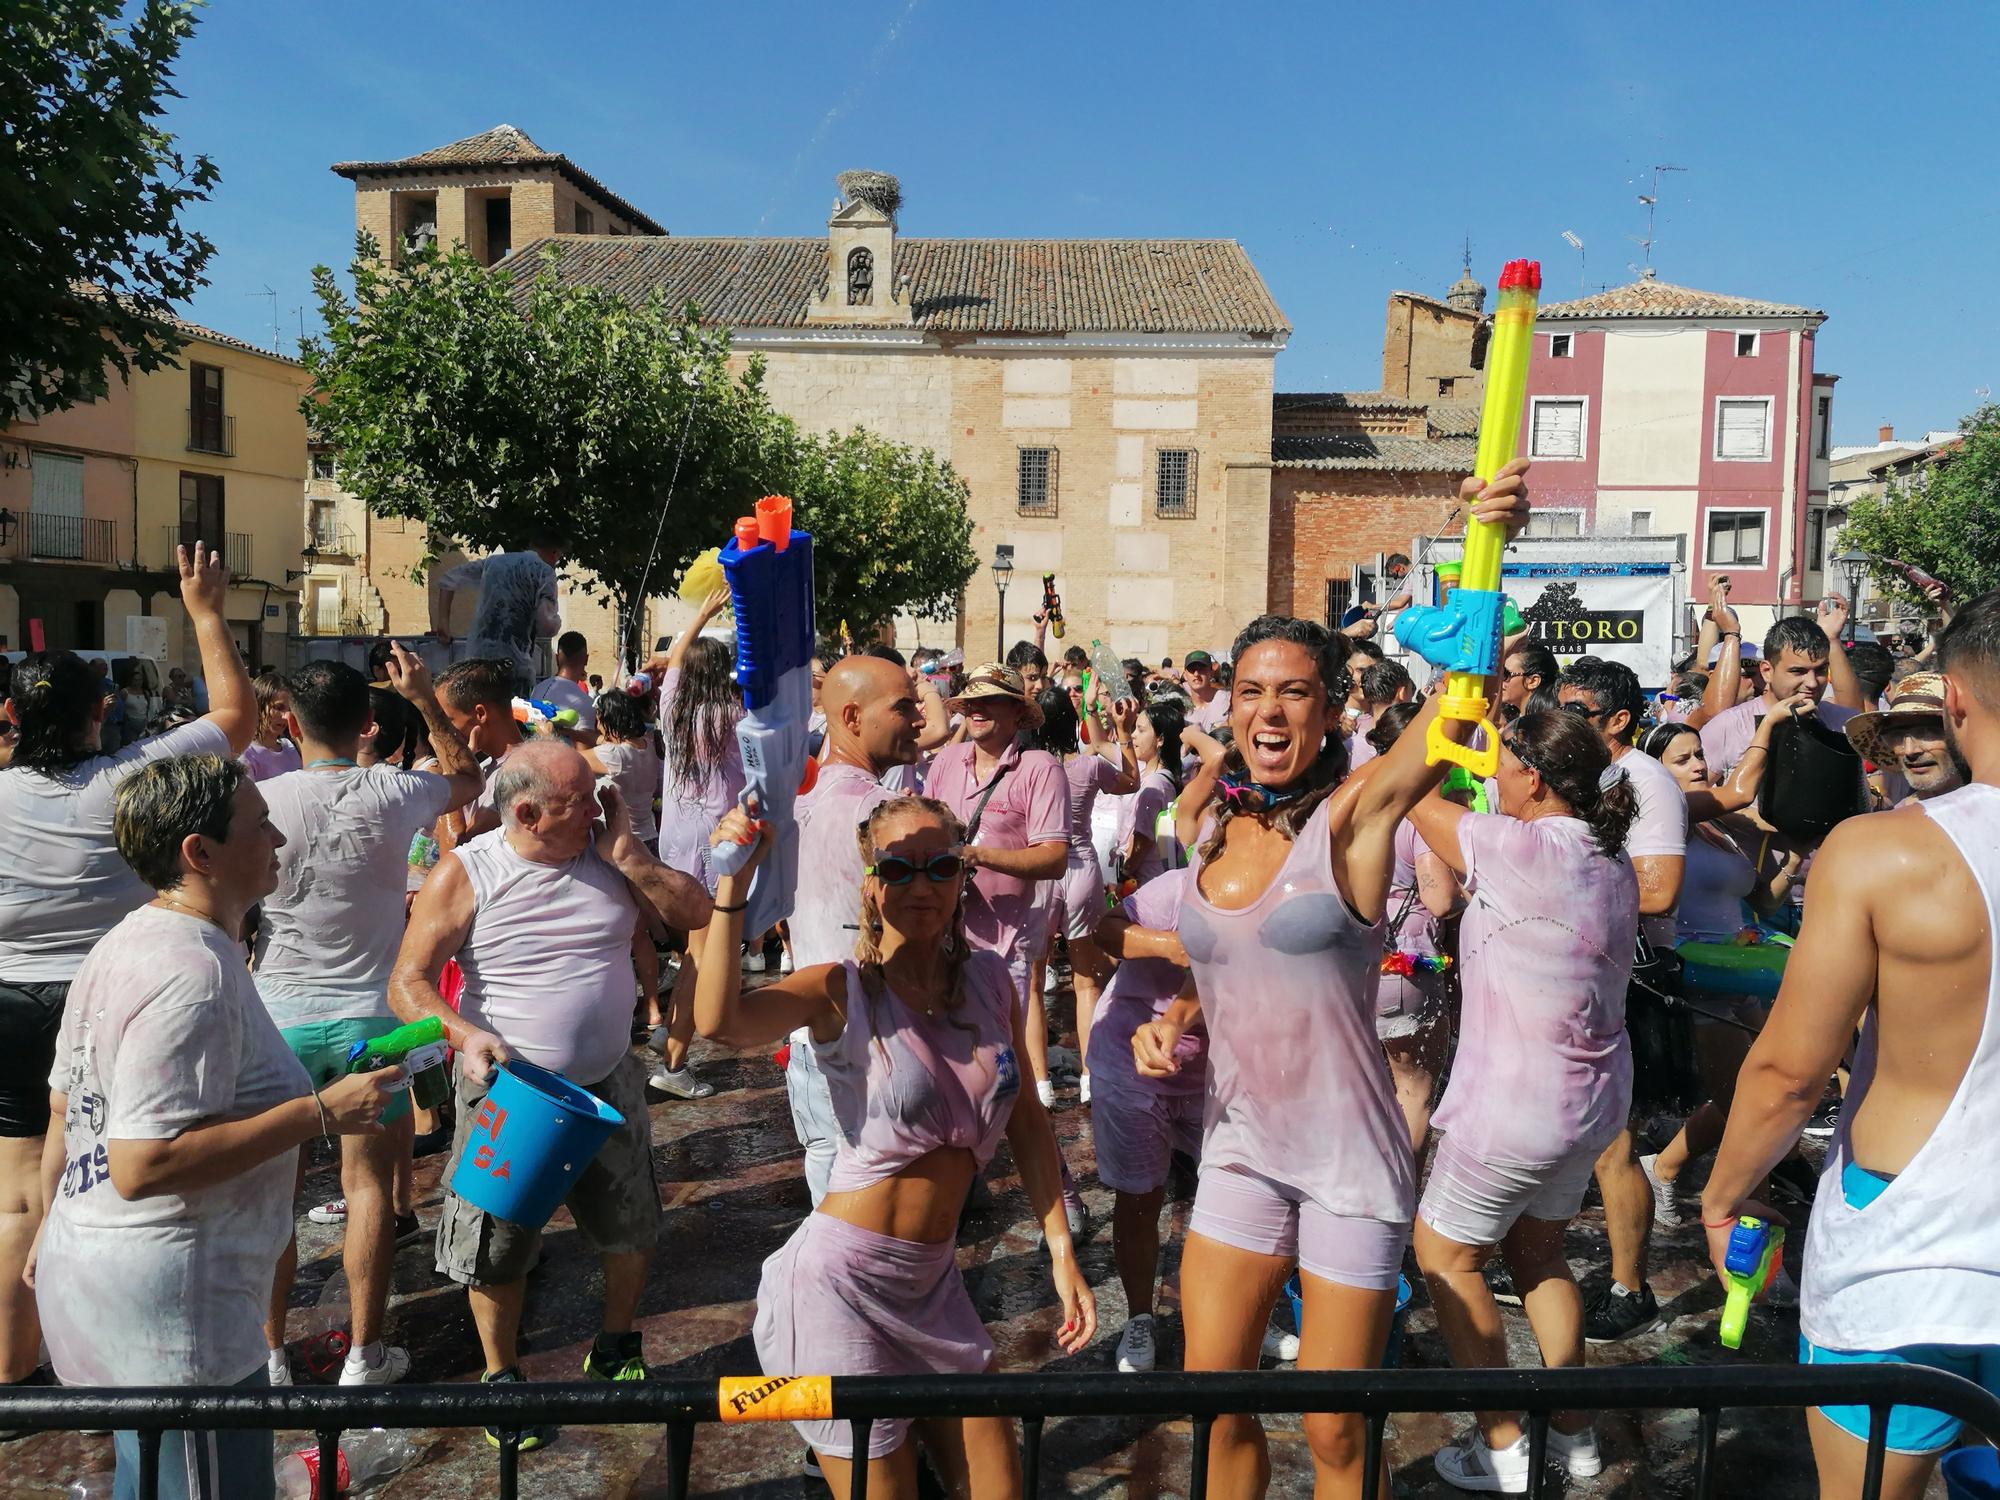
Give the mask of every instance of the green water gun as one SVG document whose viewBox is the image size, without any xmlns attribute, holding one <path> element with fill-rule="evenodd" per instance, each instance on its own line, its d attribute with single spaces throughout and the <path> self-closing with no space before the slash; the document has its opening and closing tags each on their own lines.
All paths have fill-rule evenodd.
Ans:
<svg viewBox="0 0 2000 1500">
<path fill-rule="evenodd" d="M 372 1040 L 354 1042 L 349 1049 L 345 1072 L 353 1074 L 400 1066 L 408 1069 L 414 1103 L 425 1109 L 438 1109 L 450 1096 L 444 1024 L 440 1018 L 431 1017 L 396 1028 Z"/>
<path fill-rule="evenodd" d="M 1751 1303 L 1781 1267 L 1785 1229 L 1750 1215 L 1740 1216 L 1731 1232 L 1725 1253 L 1723 1274 L 1728 1293 L 1720 1327 L 1720 1339 L 1726 1348 L 1739 1349 L 1745 1331 Z"/>
</svg>

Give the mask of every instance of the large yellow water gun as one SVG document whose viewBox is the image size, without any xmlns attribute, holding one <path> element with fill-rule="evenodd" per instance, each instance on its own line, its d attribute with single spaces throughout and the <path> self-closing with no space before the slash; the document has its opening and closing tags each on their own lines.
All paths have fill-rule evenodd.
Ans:
<svg viewBox="0 0 2000 1500">
<path fill-rule="evenodd" d="M 1498 729 L 1486 719 L 1486 680 L 1499 670 L 1504 601 L 1500 586 L 1505 533 L 1497 524 L 1473 521 L 1467 524 L 1459 586 L 1440 605 L 1407 607 L 1398 617 L 1393 631 L 1401 645 L 1448 673 L 1438 715 L 1430 724 L 1425 747 L 1430 764 L 1451 761 L 1484 778 L 1494 774 L 1498 761 Z M 1474 472 L 1489 480 L 1515 456 L 1524 405 L 1541 277 L 1538 261 L 1514 260 L 1503 269 L 1488 356 L 1488 374 L 1480 420 Z M 1478 724 L 1485 732 L 1477 746 L 1458 743 L 1446 734 L 1446 724 L 1452 720 Z"/>
</svg>

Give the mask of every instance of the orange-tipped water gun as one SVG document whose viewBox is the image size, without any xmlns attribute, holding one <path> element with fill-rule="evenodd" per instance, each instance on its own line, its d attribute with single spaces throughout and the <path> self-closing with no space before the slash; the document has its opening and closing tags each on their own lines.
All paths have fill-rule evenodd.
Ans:
<svg viewBox="0 0 2000 1500">
<path fill-rule="evenodd" d="M 1486 680 L 1498 670 L 1505 598 L 1500 590 L 1504 529 L 1492 523 L 1469 521 L 1458 584 L 1442 605 L 1408 607 L 1397 619 L 1394 632 L 1400 644 L 1447 673 L 1438 716 L 1431 723 L 1425 743 L 1430 764 L 1449 761 L 1485 778 L 1494 775 L 1498 761 L 1498 730 L 1487 718 Z M 1540 282 L 1539 262 L 1515 260 L 1503 269 L 1488 356 L 1488 374 L 1480 420 L 1474 471 L 1489 480 L 1515 456 L 1524 404 Z M 1445 731 L 1449 720 L 1479 724 L 1486 732 L 1479 748 L 1452 740 Z"/>
</svg>

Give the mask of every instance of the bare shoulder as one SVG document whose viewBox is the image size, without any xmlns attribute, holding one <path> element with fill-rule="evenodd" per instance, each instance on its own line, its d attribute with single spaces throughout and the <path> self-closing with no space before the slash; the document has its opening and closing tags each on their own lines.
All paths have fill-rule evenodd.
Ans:
<svg viewBox="0 0 2000 1500">
<path fill-rule="evenodd" d="M 1862 903 L 1854 915 L 1870 917 L 1880 949 L 1926 963 L 1947 962 L 1970 955 L 1984 944 L 1988 915 L 1975 877 L 1949 836 L 1917 805 L 1848 819 L 1831 832 L 1816 855 L 1806 897 L 1809 912 L 1817 899 L 1838 909 L 1844 900 Z"/>
</svg>

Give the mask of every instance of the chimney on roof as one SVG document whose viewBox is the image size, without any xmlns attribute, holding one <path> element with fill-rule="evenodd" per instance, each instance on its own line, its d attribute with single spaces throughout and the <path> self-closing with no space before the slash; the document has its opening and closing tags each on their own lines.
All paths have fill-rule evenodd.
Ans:
<svg viewBox="0 0 2000 1500">
<path fill-rule="evenodd" d="M 1878 426 L 1878 444 L 1887 445 L 1894 441 L 1893 425 L 1885 425 Z"/>
</svg>

